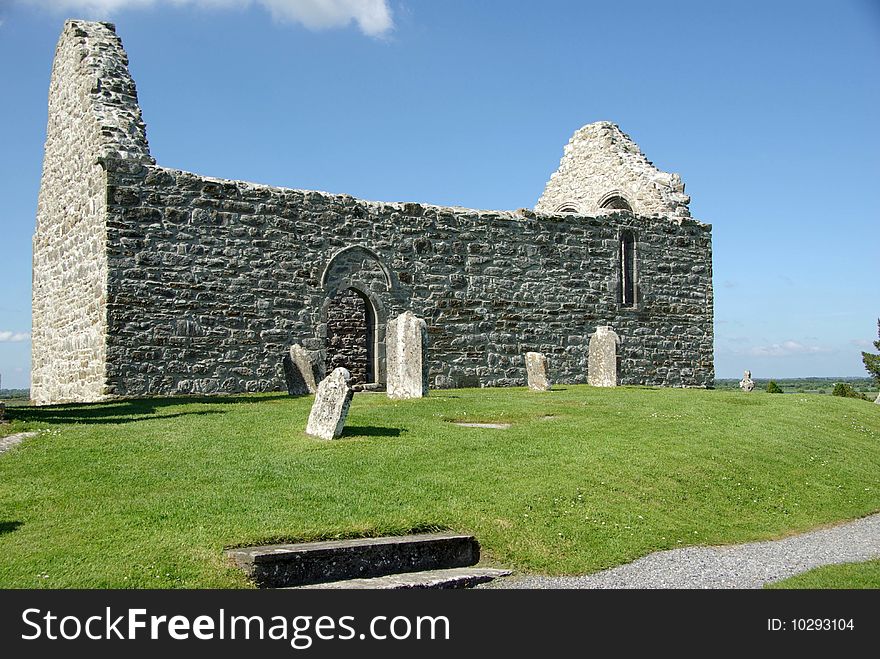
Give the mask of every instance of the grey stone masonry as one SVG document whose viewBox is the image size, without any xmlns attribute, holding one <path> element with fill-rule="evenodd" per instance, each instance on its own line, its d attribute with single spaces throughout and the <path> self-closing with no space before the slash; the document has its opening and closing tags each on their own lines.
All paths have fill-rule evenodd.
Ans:
<svg viewBox="0 0 880 659">
<path fill-rule="evenodd" d="M 650 163 L 632 139 L 611 122 L 601 121 L 584 126 L 576 132 L 566 146 L 559 168 L 551 177 L 535 209 L 545 213 L 563 212 L 584 215 L 593 215 L 606 209 L 621 209 L 620 200 L 624 200 L 636 215 L 655 215 L 680 218 L 690 217 L 689 204 L 690 198 L 684 194 L 685 187 L 679 175 L 660 171 Z"/>
<path fill-rule="evenodd" d="M 50 82 L 47 132 L 33 246 L 32 351 L 31 396 L 36 403 L 98 400 L 108 393 L 106 384 L 107 312 L 108 253 L 107 236 L 107 179 L 104 164 L 107 158 L 146 165 L 152 164 L 134 83 L 127 70 L 127 57 L 111 23 L 66 22 L 56 50 Z"/>
<path fill-rule="evenodd" d="M 319 438 L 329 440 L 341 436 L 347 416 L 353 395 L 353 391 L 349 384 L 351 377 L 349 372 L 342 367 L 336 369 L 319 384 L 313 405 L 307 422 L 306 433 Z"/>
<path fill-rule="evenodd" d="M 590 338 L 589 343 L 588 383 L 592 386 L 603 387 L 615 387 L 618 383 L 618 347 L 621 342 L 620 337 L 608 326 L 599 326 Z"/>
<path fill-rule="evenodd" d="M 304 395 L 317 392 L 317 382 L 322 379 L 319 368 L 314 362 L 311 354 L 298 344 L 293 344 L 284 359 L 285 378 L 289 395 Z"/>
<path fill-rule="evenodd" d="M 389 398 L 398 399 L 420 398 L 428 394 L 428 350 L 427 327 L 425 321 L 417 317 L 409 310 L 388 322 L 386 334 L 387 380 L 387 394 Z"/>
<path fill-rule="evenodd" d="M 527 352 L 525 356 L 527 379 L 527 383 L 530 390 L 537 391 L 548 391 L 551 387 L 548 377 L 548 367 L 547 358 L 544 354 L 536 352 Z"/>
<path fill-rule="evenodd" d="M 599 324 L 612 324 L 623 340 L 619 353 L 620 384 L 707 387 L 714 382 L 711 228 L 671 207 L 666 215 L 652 207 L 607 210 L 584 216 L 529 211 L 485 211 L 420 204 L 365 201 L 347 196 L 212 178 L 155 165 L 150 156 L 126 57 L 111 25 L 68 21 L 59 41 L 50 89 L 49 122 L 34 247 L 32 398 L 39 404 L 133 396 L 281 391 L 287 387 L 282 357 L 295 342 L 322 364 L 337 360 L 340 346 L 368 379 L 380 386 L 387 380 L 386 324 L 407 309 L 425 321 L 431 347 L 429 378 L 438 387 L 525 385 L 524 352 L 547 354 L 554 383 L 586 382 L 588 338 Z M 622 304 L 622 270 L 634 273 L 634 299 Z M 358 305 L 356 318 L 347 314 L 334 302 L 341 294 Z M 626 235 L 635 264 L 622 268 L 621 245 Z"/>
</svg>

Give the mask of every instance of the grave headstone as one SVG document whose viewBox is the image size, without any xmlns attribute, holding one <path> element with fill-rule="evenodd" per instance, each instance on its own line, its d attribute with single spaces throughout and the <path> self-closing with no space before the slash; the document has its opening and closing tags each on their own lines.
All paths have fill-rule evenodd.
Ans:
<svg viewBox="0 0 880 659">
<path fill-rule="evenodd" d="M 284 358 L 284 371 L 287 388 L 290 395 L 304 395 L 316 392 L 317 387 L 316 383 L 320 376 L 316 380 L 316 365 L 312 357 L 311 353 L 298 344 L 294 344 L 290 348 L 288 353 Z"/>
<path fill-rule="evenodd" d="M 307 434 L 324 439 L 332 439 L 339 437 L 342 433 L 353 395 L 353 391 L 349 383 L 351 376 L 347 369 L 338 367 L 318 385 L 316 396 L 309 417 L 306 429 Z"/>
<path fill-rule="evenodd" d="M 751 377 L 751 373 L 749 370 L 745 370 L 743 379 L 739 383 L 740 388 L 745 392 L 751 392 L 755 388 L 755 384 Z"/>
<path fill-rule="evenodd" d="M 544 354 L 537 352 L 527 352 L 525 356 L 528 388 L 533 391 L 548 391 L 551 387 L 547 374 L 548 368 L 547 358 Z"/>
<path fill-rule="evenodd" d="M 590 336 L 588 362 L 588 384 L 593 386 L 608 387 L 617 386 L 618 375 L 617 370 L 617 348 L 620 343 L 620 339 L 610 326 L 598 326 L 595 333 Z"/>
<path fill-rule="evenodd" d="M 428 393 L 427 329 L 425 321 L 417 317 L 411 311 L 407 311 L 389 321 L 386 326 L 386 356 L 387 372 L 386 385 L 388 398 L 395 399 L 421 398 Z"/>
</svg>

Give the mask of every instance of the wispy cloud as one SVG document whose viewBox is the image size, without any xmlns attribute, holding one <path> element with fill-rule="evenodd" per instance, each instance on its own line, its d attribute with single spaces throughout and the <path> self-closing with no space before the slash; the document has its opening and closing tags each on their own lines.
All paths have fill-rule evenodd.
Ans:
<svg viewBox="0 0 880 659">
<path fill-rule="evenodd" d="M 23 342 L 29 340 L 31 336 L 30 333 L 26 332 L 0 331 L 0 343 L 5 342 Z"/>
<path fill-rule="evenodd" d="M 850 344 L 863 349 L 868 349 L 873 348 L 873 344 L 871 341 L 864 339 L 851 339 L 849 342 Z"/>
<path fill-rule="evenodd" d="M 344 27 L 354 21 L 365 35 L 377 37 L 387 34 L 393 27 L 392 13 L 387 0 L 18 0 L 19 4 L 34 6 L 59 12 L 80 11 L 85 12 L 91 17 L 107 17 L 114 12 L 125 9 L 142 9 L 160 5 L 183 6 L 189 5 L 207 9 L 243 9 L 253 5 L 261 6 L 271 14 L 274 19 L 280 22 L 297 23 L 314 30 Z"/>
<path fill-rule="evenodd" d="M 829 348 L 816 345 L 805 345 L 797 341 L 789 340 L 784 342 L 763 346 L 754 346 L 748 350 L 748 354 L 757 357 L 784 357 L 792 355 L 799 355 L 814 354 L 830 352 Z"/>
</svg>

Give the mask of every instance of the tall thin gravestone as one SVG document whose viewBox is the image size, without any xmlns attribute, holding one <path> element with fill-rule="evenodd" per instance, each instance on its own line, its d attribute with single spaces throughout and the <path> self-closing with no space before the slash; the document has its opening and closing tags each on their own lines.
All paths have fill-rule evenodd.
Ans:
<svg viewBox="0 0 880 659">
<path fill-rule="evenodd" d="M 421 398 L 428 393 L 427 329 L 425 321 L 417 317 L 410 310 L 387 322 L 385 336 L 387 373 L 386 384 L 388 397 L 394 399 Z"/>
<path fill-rule="evenodd" d="M 525 356 L 527 379 L 529 389 L 533 391 L 548 391 L 551 387 L 547 374 L 548 369 L 547 358 L 544 354 L 536 352 L 527 352 Z"/>
<path fill-rule="evenodd" d="M 323 439 L 334 439 L 342 434 L 347 415 L 353 395 L 353 390 L 349 384 L 351 376 L 347 369 L 338 367 L 318 385 L 316 396 L 310 413 L 306 429 L 307 434 Z"/>
<path fill-rule="evenodd" d="M 595 333 L 590 336 L 588 359 L 588 384 L 600 387 L 616 387 L 618 382 L 617 363 L 617 348 L 620 343 L 620 339 L 610 326 L 598 326 Z"/>
</svg>

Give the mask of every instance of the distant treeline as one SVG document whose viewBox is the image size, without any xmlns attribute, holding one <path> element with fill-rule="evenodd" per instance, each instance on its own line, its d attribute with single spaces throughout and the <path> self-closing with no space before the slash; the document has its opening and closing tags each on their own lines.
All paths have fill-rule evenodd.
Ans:
<svg viewBox="0 0 880 659">
<path fill-rule="evenodd" d="M 0 400 L 25 399 L 29 399 L 30 396 L 29 389 L 0 389 Z"/>
<path fill-rule="evenodd" d="M 878 392 L 878 386 L 871 377 L 816 377 L 794 378 L 753 378 L 756 389 L 765 390 L 771 379 L 786 393 L 811 393 L 830 394 L 836 383 L 842 382 L 851 385 L 855 391 L 866 393 L 874 393 Z M 740 379 L 726 378 L 716 378 L 715 383 L 716 389 L 738 389 Z"/>
</svg>

